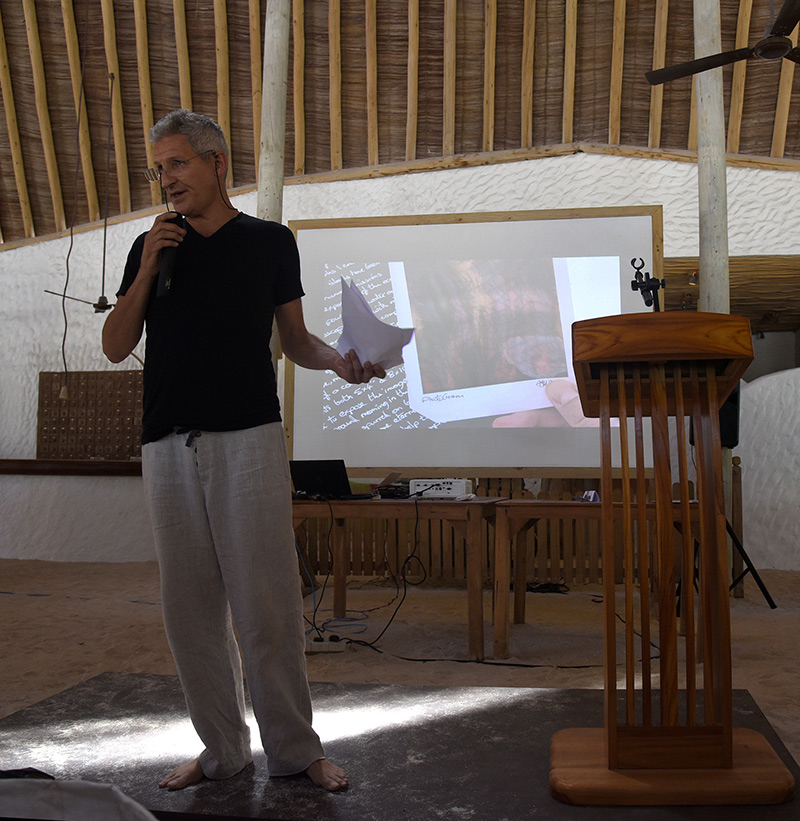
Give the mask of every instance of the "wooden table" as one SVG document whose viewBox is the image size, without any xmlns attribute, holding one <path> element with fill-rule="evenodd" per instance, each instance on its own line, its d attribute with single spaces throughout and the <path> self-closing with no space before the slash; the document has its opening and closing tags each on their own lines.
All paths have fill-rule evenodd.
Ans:
<svg viewBox="0 0 800 821">
<path fill-rule="evenodd" d="M 517 499 L 500 501 L 495 507 L 494 591 L 494 658 L 509 658 L 510 589 L 511 543 L 514 537 L 536 525 L 540 519 L 584 520 L 588 519 L 601 520 L 601 502 L 549 500 Z M 525 622 L 527 571 L 527 551 L 523 545 L 519 545 L 514 558 L 514 590 L 513 623 L 520 624 Z M 699 510 L 696 503 L 690 502 L 687 507 L 687 515 L 694 528 L 698 522 Z M 679 528 L 684 512 L 680 504 L 676 502 L 673 506 L 673 520 Z M 654 503 L 647 503 L 644 513 L 648 522 L 655 522 L 656 508 Z M 625 513 L 624 505 L 618 502 L 612 505 L 616 521 L 620 521 Z"/>
<path fill-rule="evenodd" d="M 501 500 L 495 508 L 494 595 L 494 646 L 493 657 L 498 658 L 508 658 L 509 650 L 511 546 L 511 540 L 520 533 L 531 528 L 541 519 L 595 519 L 599 521 L 601 517 L 600 502 L 556 501 L 527 499 Z M 523 548 L 517 550 L 514 565 L 514 623 L 525 623 L 525 599 L 527 579 L 527 551 Z"/>
<path fill-rule="evenodd" d="M 346 615 L 347 575 L 347 521 L 353 519 L 404 519 L 439 520 L 448 522 L 465 541 L 466 568 L 468 599 L 468 650 L 470 659 L 481 660 L 485 658 L 484 635 L 482 556 L 487 549 L 486 522 L 493 520 L 495 507 L 501 499 L 493 497 L 479 497 L 467 501 L 416 499 L 386 499 L 311 501 L 293 500 L 293 523 L 296 530 L 307 518 L 331 518 L 333 525 L 332 539 L 334 594 L 334 617 L 342 618 Z"/>
</svg>

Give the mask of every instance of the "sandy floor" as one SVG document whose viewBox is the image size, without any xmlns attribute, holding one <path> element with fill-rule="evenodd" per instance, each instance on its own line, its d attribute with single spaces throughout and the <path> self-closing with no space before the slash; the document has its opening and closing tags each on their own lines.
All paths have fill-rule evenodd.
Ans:
<svg viewBox="0 0 800 821">
<path fill-rule="evenodd" d="M 0 652 L 0 718 L 103 672 L 176 674 L 161 624 L 156 563 L 57 563 L 0 559 Z M 374 648 L 348 642 L 344 651 L 308 655 L 309 679 L 334 682 L 577 688 L 602 688 L 602 609 L 599 586 L 575 587 L 565 594 L 528 594 L 527 623 L 511 627 L 511 659 L 477 664 L 466 660 L 466 591 L 452 588 L 410 587 L 394 619 Z M 752 580 L 747 579 L 745 599 L 731 599 L 734 688 L 748 689 L 796 759 L 800 761 L 800 704 L 797 697 L 800 666 L 796 637 L 800 631 L 800 572 L 764 571 L 761 576 L 779 608 L 771 610 Z M 387 625 L 400 600 L 393 586 L 385 580 L 356 579 L 348 588 L 348 620 L 328 624 L 327 629 L 358 642 L 373 642 Z M 307 613 L 320 628 L 331 618 L 332 592 L 328 590 L 313 617 L 314 599 L 306 597 Z M 486 648 L 491 649 L 491 627 L 486 619 Z M 485 601 L 487 617 L 492 606 L 488 592 Z"/>
</svg>

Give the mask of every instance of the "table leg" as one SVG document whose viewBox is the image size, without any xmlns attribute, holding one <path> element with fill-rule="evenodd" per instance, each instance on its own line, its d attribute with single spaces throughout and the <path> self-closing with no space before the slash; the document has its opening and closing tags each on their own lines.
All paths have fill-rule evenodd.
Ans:
<svg viewBox="0 0 800 821">
<path fill-rule="evenodd" d="M 346 518 L 333 518 L 333 569 L 334 603 L 333 610 L 335 618 L 346 618 L 347 608 L 346 598 L 347 594 L 347 583 Z"/>
<path fill-rule="evenodd" d="M 465 543 L 466 555 L 466 569 L 468 593 L 468 648 L 470 660 L 481 660 L 485 659 L 484 646 L 483 598 L 482 552 L 486 545 L 482 526 L 483 522 L 482 518 L 470 511 L 467 518 Z"/>
<path fill-rule="evenodd" d="M 510 550 L 508 530 L 508 516 L 501 510 L 496 516 L 495 525 L 494 567 L 494 647 L 493 654 L 494 658 L 509 658 L 509 607 L 510 585 Z"/>
<path fill-rule="evenodd" d="M 537 520 L 532 520 L 523 523 L 522 527 L 517 526 L 515 536 L 516 541 L 514 587 L 514 615 L 513 620 L 515 624 L 524 624 L 526 617 L 527 569 L 527 545 L 521 537 L 537 524 Z"/>
</svg>

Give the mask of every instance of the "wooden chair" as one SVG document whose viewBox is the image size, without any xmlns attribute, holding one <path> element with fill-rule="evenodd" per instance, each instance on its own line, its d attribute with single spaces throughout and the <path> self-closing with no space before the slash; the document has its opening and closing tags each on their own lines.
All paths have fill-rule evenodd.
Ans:
<svg viewBox="0 0 800 821">
<path fill-rule="evenodd" d="M 721 404 L 740 379 L 753 355 L 748 320 L 721 314 L 675 312 L 613 316 L 573 324 L 573 358 L 584 414 L 600 418 L 602 461 L 601 504 L 604 607 L 605 727 L 565 730 L 554 735 L 551 746 L 551 794 L 568 804 L 761 804 L 785 802 L 793 793 L 794 778 L 761 733 L 733 727 L 727 543 L 718 412 Z M 687 417 L 694 421 L 699 515 L 694 531 L 699 543 L 696 596 L 693 583 L 694 543 L 689 501 L 688 450 L 685 431 Z M 656 520 L 653 539 L 648 539 L 645 503 L 646 416 L 651 421 Z M 622 469 L 623 544 L 615 546 L 611 467 L 616 457 Z M 676 609 L 677 559 L 687 575 L 682 594 L 684 637 L 680 643 Z M 682 537 L 676 556 L 673 522 L 679 518 Z M 677 447 L 670 447 L 669 419 L 674 419 Z M 657 669 L 651 663 L 651 642 L 658 647 Z M 612 436 L 612 418 L 619 420 L 618 436 Z M 681 491 L 673 502 L 673 477 Z M 622 574 L 615 565 L 615 555 L 622 557 Z M 624 579 L 618 589 L 614 576 Z"/>
</svg>

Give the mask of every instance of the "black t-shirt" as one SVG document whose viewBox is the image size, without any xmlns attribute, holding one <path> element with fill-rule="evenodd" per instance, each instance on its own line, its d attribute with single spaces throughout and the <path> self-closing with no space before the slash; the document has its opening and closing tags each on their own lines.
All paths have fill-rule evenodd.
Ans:
<svg viewBox="0 0 800 821">
<path fill-rule="evenodd" d="M 240 213 L 209 237 L 203 237 L 185 222 L 186 234 L 176 251 L 171 290 L 166 296 L 157 297 L 155 284 L 147 306 L 142 443 L 152 442 L 177 429 L 217 431 L 238 430 L 280 420 L 280 409 L 269 346 L 275 306 L 303 297 L 297 248 L 292 232 L 280 223 L 268 222 Z M 138 236 L 129 254 L 118 296 L 126 293 L 139 270 L 145 235 Z"/>
</svg>

